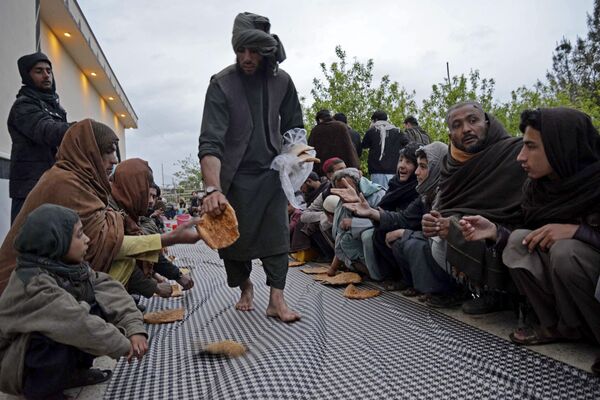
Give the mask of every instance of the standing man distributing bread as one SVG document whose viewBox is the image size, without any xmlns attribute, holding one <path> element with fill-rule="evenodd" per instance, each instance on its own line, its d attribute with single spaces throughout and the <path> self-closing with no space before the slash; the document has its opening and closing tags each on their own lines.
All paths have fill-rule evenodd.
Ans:
<svg viewBox="0 0 600 400">
<path fill-rule="evenodd" d="M 270 289 L 270 298 L 266 313 L 285 322 L 300 320 L 300 315 L 289 308 L 284 300 L 284 290 L 288 268 L 289 232 L 287 216 L 287 200 L 281 185 L 278 172 L 270 169 L 271 161 L 280 153 L 282 146 L 282 134 L 290 129 L 303 126 L 302 112 L 295 87 L 289 75 L 277 67 L 286 58 L 283 46 L 276 35 L 270 34 L 269 18 L 249 13 L 241 13 L 234 20 L 232 43 L 237 62 L 212 77 L 206 96 L 199 142 L 199 157 L 206 191 L 201 210 L 213 216 L 219 215 L 229 202 L 235 210 L 239 224 L 240 238 L 232 245 L 219 251 L 220 256 L 224 261 L 229 287 L 240 287 L 242 294 L 235 308 L 242 311 L 253 310 L 253 286 L 250 277 L 252 259 L 261 259 Z"/>
</svg>

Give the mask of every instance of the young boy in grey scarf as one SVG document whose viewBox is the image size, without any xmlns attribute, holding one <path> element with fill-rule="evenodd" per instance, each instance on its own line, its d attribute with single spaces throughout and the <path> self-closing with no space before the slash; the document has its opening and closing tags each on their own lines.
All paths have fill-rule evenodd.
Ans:
<svg viewBox="0 0 600 400">
<path fill-rule="evenodd" d="M 62 399 L 64 389 L 103 382 L 110 378 L 111 370 L 90 369 L 94 358 L 103 355 L 118 358 L 125 355 L 130 362 L 134 358 L 141 359 L 148 347 L 142 316 L 122 285 L 103 272 L 94 272 L 84 259 L 90 239 L 84 234 L 81 221 L 73 210 L 53 204 L 43 204 L 28 216 L 14 242 L 18 255 L 16 267 L 5 290 L 0 297 L 0 391 L 24 396 L 28 399 Z"/>
</svg>

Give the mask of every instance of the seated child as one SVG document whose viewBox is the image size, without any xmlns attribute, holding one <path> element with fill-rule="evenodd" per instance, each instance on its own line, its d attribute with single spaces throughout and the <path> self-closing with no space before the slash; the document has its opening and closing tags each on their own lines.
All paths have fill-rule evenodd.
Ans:
<svg viewBox="0 0 600 400">
<path fill-rule="evenodd" d="M 28 216 L 14 242 L 18 255 L 16 269 L 12 272 L 8 285 L 0 297 L 0 391 L 24 396 L 28 399 L 62 399 L 64 389 L 98 383 L 110 378 L 111 370 L 90 369 L 95 356 L 107 355 L 115 359 L 125 355 L 130 362 L 134 357 L 141 359 L 148 347 L 142 316 L 122 285 L 105 273 L 93 271 L 84 259 L 90 239 L 83 233 L 82 224 L 77 214 L 73 210 L 57 205 L 43 204 Z"/>
</svg>

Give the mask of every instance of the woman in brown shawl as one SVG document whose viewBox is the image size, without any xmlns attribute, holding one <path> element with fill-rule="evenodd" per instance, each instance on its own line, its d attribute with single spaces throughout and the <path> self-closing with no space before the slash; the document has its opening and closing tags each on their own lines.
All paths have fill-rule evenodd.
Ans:
<svg viewBox="0 0 600 400">
<path fill-rule="evenodd" d="M 125 236 L 123 215 L 107 207 L 111 189 L 108 178 L 113 168 L 118 162 L 116 154 L 118 137 L 108 126 L 90 119 L 85 119 L 72 126 L 65 135 L 58 151 L 56 164 L 43 175 L 30 193 L 7 235 L 0 249 L 0 292 L 4 290 L 8 279 L 16 264 L 16 255 L 12 244 L 17 233 L 29 213 L 44 203 L 56 204 L 75 210 L 82 221 L 84 232 L 90 239 L 86 260 L 96 271 L 111 272 L 115 260 L 133 256 L 141 247 L 139 241 L 131 240 L 132 236 Z M 162 235 L 154 240 L 154 250 L 177 243 L 194 243 L 199 239 L 195 230 L 179 229 L 171 233 Z M 199 222 L 193 219 L 188 225 Z M 124 237 L 129 239 L 124 245 Z"/>
<path fill-rule="evenodd" d="M 120 163 L 112 176 L 112 194 L 109 204 L 113 209 L 120 211 L 123 215 L 125 223 L 125 235 L 140 236 L 147 234 L 139 223 L 139 218 L 146 215 L 149 204 L 153 199 L 150 193 L 150 188 L 154 183 L 151 169 L 146 161 L 138 158 L 133 158 Z M 141 260 L 137 261 L 133 258 L 126 258 L 114 262 L 110 273 L 114 278 L 123 282 L 130 293 L 137 293 L 149 298 L 155 293 L 163 297 L 171 297 L 172 289 L 169 283 L 158 283 L 152 278 L 155 263 Z M 171 270 L 166 270 L 174 276 L 167 276 L 163 270 L 159 272 L 169 279 L 179 280 L 183 279 L 179 270 L 174 265 Z M 158 262 L 165 261 L 165 258 L 159 255 Z"/>
<path fill-rule="evenodd" d="M 108 179 L 108 173 L 117 162 L 116 152 L 118 136 L 106 125 L 87 119 L 72 126 L 65 135 L 57 154 L 57 162 L 51 169 L 44 173 L 34 188 L 29 194 L 19 214 L 15 220 L 0 249 L 0 292 L 3 291 L 9 277 L 16 264 L 16 255 L 12 244 L 17 233 L 29 213 L 44 203 L 56 204 L 75 210 L 79 215 L 84 227 L 84 233 L 91 239 L 86 259 L 96 270 L 107 272 L 121 245 L 124 233 L 123 220 L 120 214 L 107 208 L 110 186 Z"/>
</svg>

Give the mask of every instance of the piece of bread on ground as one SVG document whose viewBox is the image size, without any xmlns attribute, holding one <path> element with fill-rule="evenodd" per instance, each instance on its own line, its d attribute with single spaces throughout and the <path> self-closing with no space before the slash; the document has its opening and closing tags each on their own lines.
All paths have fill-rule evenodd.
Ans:
<svg viewBox="0 0 600 400">
<path fill-rule="evenodd" d="M 360 289 L 353 285 L 354 284 L 349 284 L 344 291 L 343 295 L 347 298 L 352 299 L 365 299 L 375 297 L 380 295 L 382 291 L 375 289 Z"/>
<path fill-rule="evenodd" d="M 155 312 L 144 314 L 144 322 L 150 324 L 158 324 L 169 323 L 183 320 L 185 312 L 184 308 L 178 308 L 176 309 L 172 309 Z"/>
<path fill-rule="evenodd" d="M 326 273 L 319 273 L 315 274 L 312 274 L 311 276 L 314 280 L 318 281 L 322 281 L 327 279 L 330 278 L 328 274 Z"/>
<path fill-rule="evenodd" d="M 300 271 L 305 273 L 308 274 L 326 274 L 329 268 L 327 267 L 319 266 L 317 267 L 309 267 L 301 269 Z"/>
<path fill-rule="evenodd" d="M 181 286 L 177 283 L 173 283 L 172 285 L 171 283 L 172 292 L 171 297 L 180 297 L 183 295 L 183 291 Z"/>
<path fill-rule="evenodd" d="M 203 349 L 204 352 L 216 355 L 224 355 L 230 357 L 238 357 L 246 353 L 246 348 L 243 344 L 236 342 L 232 340 L 226 340 L 214 343 L 206 345 Z"/>
<path fill-rule="evenodd" d="M 239 237 L 238 222 L 234 210 L 228 203 L 225 210 L 219 215 L 215 217 L 205 214 L 201 218 L 200 222 L 196 226 L 199 234 L 209 247 L 213 249 L 221 249 L 229 246 L 235 242 Z"/>
<path fill-rule="evenodd" d="M 327 276 L 327 278 L 321 279 L 323 284 L 334 285 L 345 285 L 353 283 L 360 283 L 362 280 L 361 276 L 357 273 L 353 272 L 342 272 L 334 276 Z"/>
<path fill-rule="evenodd" d="M 302 261 L 289 261 L 288 263 L 288 267 L 298 267 L 306 264 Z"/>
</svg>

